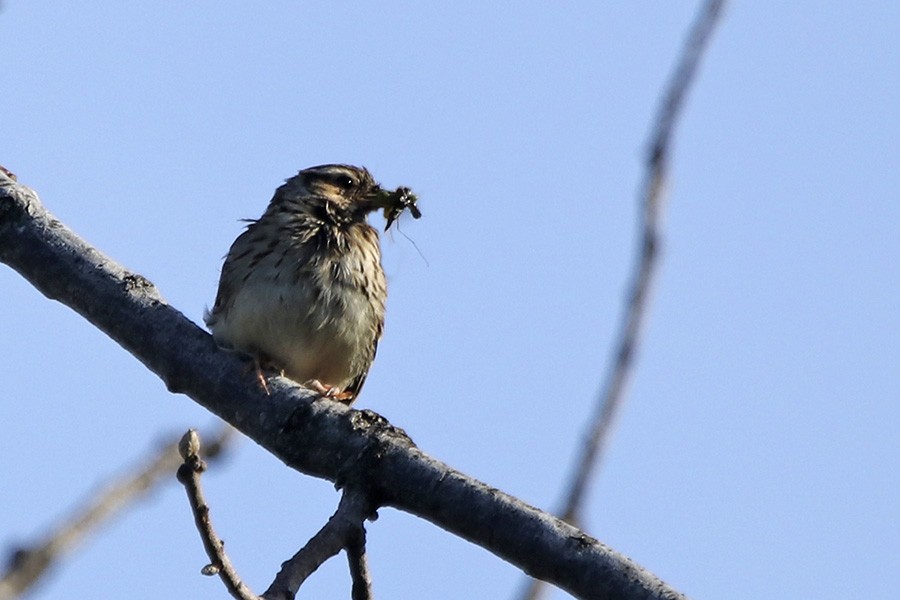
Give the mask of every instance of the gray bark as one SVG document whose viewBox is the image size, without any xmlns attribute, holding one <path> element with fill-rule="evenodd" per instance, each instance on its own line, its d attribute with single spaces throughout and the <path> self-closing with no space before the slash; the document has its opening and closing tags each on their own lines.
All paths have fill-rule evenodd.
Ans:
<svg viewBox="0 0 900 600">
<path fill-rule="evenodd" d="M 363 487 L 376 506 L 391 506 L 416 515 L 485 548 L 531 575 L 556 585 L 581 599 L 675 599 L 684 597 L 631 560 L 574 527 L 511 496 L 467 476 L 420 451 L 405 433 L 371 411 L 355 410 L 318 396 L 288 379 L 276 377 L 269 381 L 271 396 L 266 395 L 238 355 L 219 349 L 210 335 L 165 302 L 156 287 L 143 276 L 129 271 L 86 243 L 44 209 L 35 193 L 0 172 L 0 260 L 20 273 L 48 298 L 62 302 L 89 320 L 159 376 L 171 392 L 186 395 L 247 435 L 295 470 L 337 483 Z"/>
</svg>

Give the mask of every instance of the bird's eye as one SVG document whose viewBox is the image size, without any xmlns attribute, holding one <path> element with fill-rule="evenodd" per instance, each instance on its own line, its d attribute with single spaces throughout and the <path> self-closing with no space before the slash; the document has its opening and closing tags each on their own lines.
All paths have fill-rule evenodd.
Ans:
<svg viewBox="0 0 900 600">
<path fill-rule="evenodd" d="M 347 190 L 355 186 L 355 180 L 351 176 L 343 174 L 334 176 L 334 183 L 342 189 Z"/>
</svg>

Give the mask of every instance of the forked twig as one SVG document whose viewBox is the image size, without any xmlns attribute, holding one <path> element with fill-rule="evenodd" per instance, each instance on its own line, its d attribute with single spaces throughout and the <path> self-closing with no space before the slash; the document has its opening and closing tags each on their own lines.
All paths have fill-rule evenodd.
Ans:
<svg viewBox="0 0 900 600">
<path fill-rule="evenodd" d="M 368 573 L 364 553 L 364 533 L 363 523 L 372 513 L 369 500 L 363 493 L 350 489 L 345 489 L 336 512 L 311 540 L 291 558 L 283 564 L 275 579 L 263 595 L 267 600 L 292 600 L 304 581 L 320 566 L 343 549 L 347 549 L 353 583 L 354 595 L 358 587 L 358 573 Z M 353 595 L 353 599 L 369 597 Z"/>
<path fill-rule="evenodd" d="M 336 512 L 315 536 L 289 560 L 284 563 L 270 586 L 262 596 L 256 596 L 241 579 L 224 549 L 224 544 L 215 531 L 211 521 L 210 514 L 199 480 L 206 466 L 200 455 L 200 437 L 194 429 L 185 433 L 179 444 L 179 452 L 184 462 L 178 469 L 178 479 L 185 487 L 196 525 L 210 562 L 201 572 L 207 575 L 219 575 L 230 595 L 238 600 L 293 600 L 302 583 L 327 560 L 346 548 L 353 582 L 352 599 L 357 600 L 369 600 L 371 596 L 371 585 L 365 553 L 365 538 L 364 521 L 372 515 L 372 508 L 365 494 L 351 489 L 345 489 Z"/>
</svg>

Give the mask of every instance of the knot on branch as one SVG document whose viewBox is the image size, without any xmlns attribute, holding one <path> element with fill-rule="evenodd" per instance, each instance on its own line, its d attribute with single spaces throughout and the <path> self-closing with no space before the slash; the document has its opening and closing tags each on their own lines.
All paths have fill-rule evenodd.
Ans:
<svg viewBox="0 0 900 600">
<path fill-rule="evenodd" d="M 27 189 L 19 185 L 14 175 L 0 165 L 0 228 L 10 225 L 15 225 L 27 217 L 27 203 L 22 192 Z"/>
<path fill-rule="evenodd" d="M 415 447 L 416 445 L 408 434 L 402 429 L 391 424 L 387 419 L 371 410 L 366 409 L 362 410 L 353 410 L 350 414 L 350 423 L 354 430 L 361 432 L 373 437 L 380 437 L 384 436 L 389 437 L 394 443 L 399 443 L 405 447 Z"/>
<path fill-rule="evenodd" d="M 123 279 L 123 288 L 127 293 L 149 289 L 155 289 L 154 284 L 141 275 L 134 273 L 128 273 Z"/>
<path fill-rule="evenodd" d="M 370 410 L 350 410 L 348 421 L 353 431 L 361 435 L 365 441 L 355 454 L 344 457 L 339 467 L 335 485 L 336 489 L 345 489 L 352 488 L 363 491 L 369 497 L 370 503 L 369 518 L 373 520 L 378 517 L 376 511 L 382 502 L 376 490 L 380 487 L 372 479 L 372 474 L 378 472 L 378 466 L 387 454 L 399 447 L 405 449 L 414 448 L 415 444 L 408 434 L 401 428 L 395 426 L 382 416 Z"/>
</svg>

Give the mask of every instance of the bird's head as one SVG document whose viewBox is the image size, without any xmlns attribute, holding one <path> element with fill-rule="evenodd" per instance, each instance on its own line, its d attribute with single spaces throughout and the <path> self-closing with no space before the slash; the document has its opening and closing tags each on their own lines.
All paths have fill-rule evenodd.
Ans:
<svg viewBox="0 0 900 600">
<path fill-rule="evenodd" d="M 311 209 L 316 212 L 325 211 L 318 216 L 343 222 L 356 221 L 364 218 L 370 212 L 380 207 L 375 202 L 383 193 L 381 188 L 366 169 L 349 165 L 337 164 L 329 164 L 306 168 L 285 182 L 276 195 L 276 200 L 299 204 L 303 209 Z"/>
<path fill-rule="evenodd" d="M 395 191 L 384 190 L 374 179 L 367 169 L 345 164 L 326 164 L 305 169 L 286 181 L 278 190 L 272 202 L 287 210 L 311 213 L 319 219 L 336 223 L 346 223 L 363 221 L 369 213 L 379 209 L 383 210 L 389 226 L 403 210 L 409 208 L 417 219 L 420 214 L 415 206 L 415 196 L 406 188 L 399 188 Z"/>
</svg>

